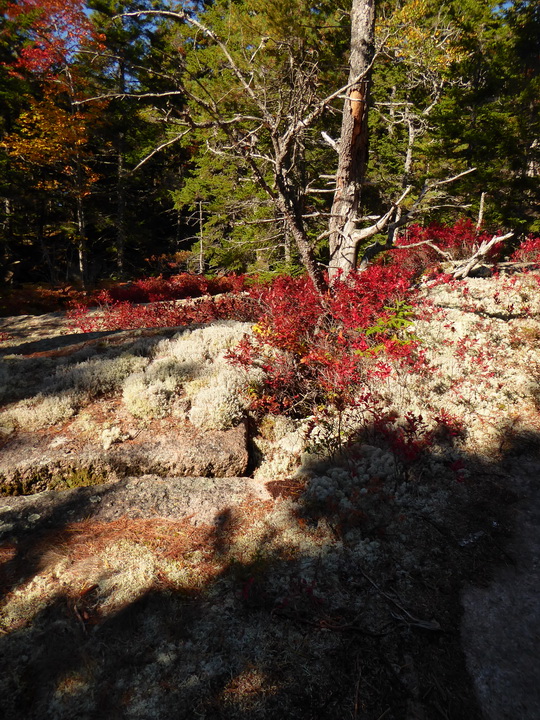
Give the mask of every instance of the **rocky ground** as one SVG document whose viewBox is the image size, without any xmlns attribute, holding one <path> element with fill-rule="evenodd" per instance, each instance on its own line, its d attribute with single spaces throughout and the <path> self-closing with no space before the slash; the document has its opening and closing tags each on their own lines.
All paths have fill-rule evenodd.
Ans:
<svg viewBox="0 0 540 720">
<path fill-rule="evenodd" d="M 258 380 L 233 374 L 223 356 L 249 326 L 222 322 L 208 329 L 75 334 L 60 313 L 2 319 L 0 329 L 10 336 L 0 344 L 0 460 L 1 660 L 0 706 L 8 718 L 265 718 L 456 719 L 536 719 L 540 714 L 540 695 L 534 677 L 539 658 L 538 568 L 540 349 L 540 304 L 535 276 L 521 275 L 426 287 L 414 332 L 422 339 L 423 361 L 413 370 L 394 364 L 390 375 L 373 388 L 381 408 L 396 415 L 396 428 L 407 414 L 422 419 L 417 435 L 428 433 L 443 410 L 460 424 L 460 434 L 435 437 L 414 461 L 406 462 L 361 412 L 344 419 L 351 438 L 344 452 L 325 455 L 324 448 L 335 447 L 336 426 L 330 423 L 307 439 L 303 423 L 268 416 L 256 427 L 245 418 L 246 388 Z"/>
</svg>

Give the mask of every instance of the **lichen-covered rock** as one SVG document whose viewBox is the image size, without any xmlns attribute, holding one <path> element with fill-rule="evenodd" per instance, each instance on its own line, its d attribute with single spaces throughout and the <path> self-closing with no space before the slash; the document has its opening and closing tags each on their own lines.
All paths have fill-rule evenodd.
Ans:
<svg viewBox="0 0 540 720">
<path fill-rule="evenodd" d="M 229 430 L 205 432 L 186 424 L 177 428 L 161 431 L 153 426 L 139 432 L 134 438 L 119 444 L 112 444 L 105 450 L 100 435 L 80 443 L 80 439 L 67 434 L 59 441 L 59 435 L 48 434 L 20 433 L 8 438 L 3 447 L 0 457 L 0 495 L 27 495 L 51 489 L 62 489 L 93 484 L 130 475 L 154 474 L 159 475 L 222 477 L 242 476 L 246 474 L 249 461 L 247 446 L 246 429 L 243 424 Z"/>
<path fill-rule="evenodd" d="M 102 522 L 110 522 L 121 517 L 130 519 L 159 517 L 179 520 L 188 518 L 193 525 L 217 523 L 221 514 L 235 507 L 249 497 L 265 500 L 270 497 L 263 485 L 249 478 L 164 477 L 146 475 L 141 477 L 130 477 L 111 483 L 104 483 L 90 487 L 73 488 L 64 492 L 49 491 L 30 496 L 2 498 L 0 502 L 0 539 L 8 537 L 14 532 L 32 531 L 39 528 L 62 526 L 67 523 L 91 519 Z"/>
<path fill-rule="evenodd" d="M 187 424 L 178 429 L 155 436 L 148 430 L 143 431 L 134 442 L 115 446 L 111 448 L 107 456 L 109 464 L 121 475 L 130 474 L 156 473 L 161 475 L 223 477 L 241 476 L 246 474 L 249 458 L 247 447 L 247 437 L 245 425 L 241 424 L 228 430 L 203 432 Z"/>
</svg>

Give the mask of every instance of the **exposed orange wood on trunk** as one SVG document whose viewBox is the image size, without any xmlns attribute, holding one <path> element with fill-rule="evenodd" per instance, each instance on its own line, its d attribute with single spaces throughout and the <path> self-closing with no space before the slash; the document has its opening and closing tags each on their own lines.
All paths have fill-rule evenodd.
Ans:
<svg viewBox="0 0 540 720">
<path fill-rule="evenodd" d="M 363 113 L 365 96 L 365 92 L 358 90 L 352 90 L 350 94 L 351 108 L 351 113 L 355 119 L 357 121 L 361 122 Z"/>
</svg>

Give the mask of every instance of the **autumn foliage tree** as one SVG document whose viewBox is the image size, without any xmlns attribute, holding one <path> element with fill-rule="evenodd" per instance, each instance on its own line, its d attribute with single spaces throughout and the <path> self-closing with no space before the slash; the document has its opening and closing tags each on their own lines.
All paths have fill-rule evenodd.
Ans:
<svg viewBox="0 0 540 720">
<path fill-rule="evenodd" d="M 97 177 L 90 165 L 87 125 L 89 114 L 80 110 L 75 102 L 84 88 L 84 79 L 80 77 L 73 62 L 76 55 L 83 50 L 98 49 L 98 40 L 84 11 L 85 3 L 81 0 L 65 3 L 58 0 L 24 0 L 6 5 L 6 15 L 24 31 L 25 40 L 16 59 L 12 62 L 10 70 L 13 75 L 27 76 L 34 89 L 34 94 L 28 98 L 28 106 L 20 115 L 13 130 L 3 138 L 1 146 L 13 160 L 14 167 L 24 173 L 32 187 L 42 196 L 42 208 L 53 202 L 63 202 L 65 197 L 69 197 L 72 207 L 72 215 L 68 228 L 68 234 L 76 247 L 80 279 L 84 284 L 87 273 L 87 263 L 85 199 Z M 42 245 L 44 257 L 54 273 L 43 225 L 38 230 Z"/>
<path fill-rule="evenodd" d="M 391 1 L 352 0 L 344 10 L 329 0 L 244 0 L 173 4 L 166 0 L 0 0 L 4 15 L 0 18 L 0 165 L 0 239 L 6 263 L 24 265 L 34 277 L 92 279 L 102 274 L 137 275 L 145 258 L 189 249 L 196 235 L 198 266 L 258 270 L 305 268 L 322 294 L 326 291 L 325 270 L 334 278 L 358 265 L 362 271 L 378 253 L 393 246 L 399 229 L 408 223 L 455 220 L 457 213 L 477 218 L 481 196 L 485 198 L 485 222 L 533 232 L 538 221 L 538 15 L 535 2 L 520 0 L 511 4 L 424 0 Z"/>
</svg>

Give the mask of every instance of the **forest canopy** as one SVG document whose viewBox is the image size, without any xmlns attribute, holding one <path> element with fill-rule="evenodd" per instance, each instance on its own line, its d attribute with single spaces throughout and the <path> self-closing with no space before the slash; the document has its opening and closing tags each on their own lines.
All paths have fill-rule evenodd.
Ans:
<svg viewBox="0 0 540 720">
<path fill-rule="evenodd" d="M 334 200 L 342 120 L 351 62 L 351 8 L 326 1 L 219 0 L 197 3 L 138 0 L 23 0 L 3 3 L 0 30 L 0 164 L 0 257 L 4 281 L 85 282 L 175 270 L 205 271 L 292 272 L 306 264 L 296 232 L 301 232 L 315 267 L 323 269 L 331 263 L 328 228 Z M 478 219 L 481 204 L 484 228 L 513 231 L 518 238 L 539 230 L 539 128 L 540 8 L 529 0 L 505 3 L 464 1 L 377 2 L 371 63 L 361 81 L 369 84 L 369 148 L 358 201 L 359 233 L 391 211 L 387 224 L 365 242 L 388 242 L 388 223 L 453 222 L 460 217 Z"/>
</svg>

